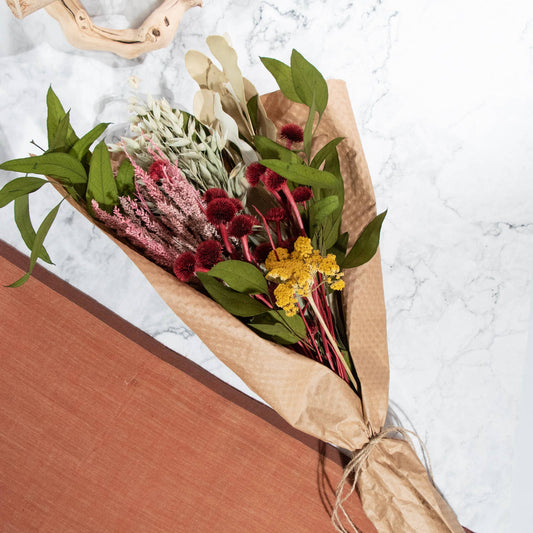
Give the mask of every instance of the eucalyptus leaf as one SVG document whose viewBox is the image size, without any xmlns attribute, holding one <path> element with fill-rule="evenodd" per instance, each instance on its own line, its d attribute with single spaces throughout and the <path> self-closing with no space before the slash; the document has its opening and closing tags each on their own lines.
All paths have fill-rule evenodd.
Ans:
<svg viewBox="0 0 533 533">
<path fill-rule="evenodd" d="M 346 254 L 349 237 L 348 232 L 345 232 L 339 236 L 335 244 L 327 250 L 329 254 L 332 253 L 336 256 L 337 260 L 337 264 L 342 265 L 344 261 Z"/>
<path fill-rule="evenodd" d="M 310 229 L 313 236 L 317 229 L 321 225 L 325 218 L 334 213 L 339 205 L 339 201 L 337 197 L 332 195 L 321 199 L 313 203 L 309 210 L 310 216 Z"/>
<path fill-rule="evenodd" d="M 0 191 L 0 208 L 5 206 L 20 196 L 31 193 L 39 189 L 49 181 L 41 178 L 27 176 L 25 177 L 15 178 L 6 184 Z"/>
<path fill-rule="evenodd" d="M 76 158 L 69 154 L 65 153 L 45 153 L 43 155 L 11 160 L 1 164 L 0 169 L 17 172 L 40 174 L 53 177 L 62 181 L 65 180 L 69 185 L 78 184 L 85 184 L 87 181 L 87 175 L 83 166 Z"/>
<path fill-rule="evenodd" d="M 121 164 L 117 173 L 116 179 L 116 183 L 119 196 L 132 196 L 135 192 L 135 171 L 129 159 L 124 159 Z"/>
<path fill-rule="evenodd" d="M 274 159 L 276 158 L 288 162 L 296 164 L 302 164 L 303 162 L 301 158 L 293 152 L 285 147 L 266 137 L 257 135 L 254 138 L 254 146 L 264 159 Z"/>
<path fill-rule="evenodd" d="M 54 136 L 51 143 L 49 143 L 49 152 L 63 152 L 67 151 L 70 147 L 68 145 L 67 138 L 68 130 L 70 126 L 70 112 L 66 112 L 60 120 L 55 131 Z"/>
<path fill-rule="evenodd" d="M 208 274 L 212 276 L 220 279 L 226 283 L 229 287 L 241 293 L 250 294 L 268 294 L 268 287 L 264 276 L 258 268 L 251 264 L 243 261 L 233 260 L 227 260 L 219 263 L 212 267 Z"/>
<path fill-rule="evenodd" d="M 86 198 L 89 209 L 92 212 L 91 202 L 93 199 L 97 201 L 100 207 L 110 211 L 118 202 L 118 193 L 117 184 L 113 175 L 109 152 L 105 142 L 101 141 L 96 147 L 91 158 L 86 194 Z"/>
<path fill-rule="evenodd" d="M 281 323 L 258 323 L 254 322 L 249 324 L 249 326 L 279 344 L 288 345 L 295 344 L 301 340 Z"/>
<path fill-rule="evenodd" d="M 27 273 L 13 283 L 8 286 L 12 288 L 19 287 L 27 281 L 31 275 L 35 266 L 37 260 L 40 255 L 43 248 L 43 242 L 51 226 L 55 219 L 62 201 L 49 212 L 39 227 L 36 233 L 30 258 L 30 264 Z"/>
<path fill-rule="evenodd" d="M 25 194 L 15 199 L 14 204 L 14 219 L 21 236 L 29 250 L 33 250 L 36 234 L 31 221 L 29 209 L 29 195 Z M 43 245 L 39 254 L 39 258 L 49 264 L 53 264 L 44 246 Z"/>
<path fill-rule="evenodd" d="M 317 69 L 310 63 L 297 51 L 293 49 L 291 57 L 291 71 L 294 88 L 301 101 L 309 107 L 313 106 L 313 99 L 317 111 L 321 116 L 327 106 L 328 98 L 328 89 L 326 81 Z"/>
<path fill-rule="evenodd" d="M 294 102 L 303 103 L 302 99 L 298 95 L 295 89 L 291 72 L 291 67 L 276 59 L 264 57 L 259 58 L 264 65 L 274 77 L 281 91 L 285 97 Z"/>
<path fill-rule="evenodd" d="M 235 316 L 244 317 L 256 316 L 269 311 L 268 307 L 257 301 L 247 294 L 243 294 L 227 287 L 210 275 L 202 272 L 197 272 L 198 277 L 206 290 L 213 299 L 226 310 Z"/>
<path fill-rule="evenodd" d="M 363 230 L 352 248 L 345 258 L 342 264 L 342 268 L 351 268 L 359 266 L 369 261 L 375 254 L 379 245 L 381 227 L 387 211 L 384 212 L 376 216 Z"/>
<path fill-rule="evenodd" d="M 312 168 L 305 165 L 289 163 L 273 159 L 260 160 L 262 165 L 276 172 L 285 178 L 295 183 L 315 187 L 318 189 L 324 188 L 337 189 L 340 181 L 334 175 L 328 172 Z"/>
<path fill-rule="evenodd" d="M 336 148 L 339 143 L 345 138 L 339 137 L 332 140 L 325 145 L 314 157 L 310 165 L 315 168 L 319 168 L 324 161 L 332 156 L 337 154 Z"/>
<path fill-rule="evenodd" d="M 303 141 L 303 148 L 308 162 L 310 159 L 311 149 L 313 134 L 313 128 L 315 116 L 317 110 L 315 102 L 315 96 L 313 93 L 312 101 L 309 107 L 309 112 L 307 120 L 304 128 Z"/>
<path fill-rule="evenodd" d="M 298 336 L 302 340 L 306 338 L 307 332 L 305 324 L 301 316 L 297 314 L 292 316 L 287 316 L 284 310 L 272 310 L 267 314 L 275 321 L 284 324 L 294 335 Z"/>
<path fill-rule="evenodd" d="M 250 98 L 247 103 L 247 107 L 250 118 L 254 131 L 258 130 L 259 123 L 258 116 L 258 94 L 256 94 Z"/>
<path fill-rule="evenodd" d="M 105 131 L 110 123 L 100 123 L 87 133 L 77 140 L 70 150 L 69 153 L 81 161 L 87 153 L 90 147 Z"/>
<path fill-rule="evenodd" d="M 50 149 L 54 141 L 59 124 L 66 114 L 64 109 L 59 99 L 50 86 L 48 90 L 46 99 L 47 105 L 47 126 L 48 142 Z M 72 146 L 78 138 L 69 122 L 67 129 L 67 132 L 65 137 Z"/>
</svg>

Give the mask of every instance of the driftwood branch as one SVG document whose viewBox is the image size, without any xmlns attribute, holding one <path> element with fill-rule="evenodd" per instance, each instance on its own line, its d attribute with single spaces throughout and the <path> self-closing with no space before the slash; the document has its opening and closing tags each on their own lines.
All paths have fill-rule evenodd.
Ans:
<svg viewBox="0 0 533 533">
<path fill-rule="evenodd" d="M 181 19 L 187 10 L 193 7 L 202 5 L 202 0 L 164 0 L 161 5 L 152 12 L 139 28 L 118 30 L 103 28 L 95 25 L 80 1 L 76 0 L 5 0 L 16 17 L 22 18 L 44 7 L 49 14 L 59 22 L 68 41 L 77 48 L 94 50 L 109 51 L 126 58 L 133 58 L 150 51 L 168 46 L 174 37 Z"/>
</svg>

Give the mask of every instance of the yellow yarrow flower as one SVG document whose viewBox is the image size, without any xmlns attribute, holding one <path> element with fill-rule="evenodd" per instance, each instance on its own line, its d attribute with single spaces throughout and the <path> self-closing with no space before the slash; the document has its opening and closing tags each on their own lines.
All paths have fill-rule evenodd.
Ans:
<svg viewBox="0 0 533 533">
<path fill-rule="evenodd" d="M 304 297 L 310 297 L 315 284 L 317 271 L 326 276 L 326 281 L 332 290 L 342 290 L 345 282 L 340 279 L 343 275 L 336 261 L 335 255 L 329 254 L 324 258 L 318 250 L 313 249 L 310 238 L 305 237 L 299 237 L 294 244 L 294 251 L 290 254 L 286 248 L 280 248 L 270 252 L 265 262 L 267 272 L 266 276 L 268 280 L 280 282 L 274 293 L 277 305 L 283 309 L 289 317 L 297 313 L 297 296 Z"/>
</svg>

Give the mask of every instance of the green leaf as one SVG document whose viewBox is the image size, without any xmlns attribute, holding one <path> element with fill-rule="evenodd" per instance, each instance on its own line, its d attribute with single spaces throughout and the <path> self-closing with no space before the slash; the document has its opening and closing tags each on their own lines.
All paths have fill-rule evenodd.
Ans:
<svg viewBox="0 0 533 533">
<path fill-rule="evenodd" d="M 273 341 L 279 344 L 288 345 L 295 344 L 301 340 L 296 336 L 282 324 L 278 323 L 254 323 L 249 324 L 250 327 L 270 338 Z"/>
<path fill-rule="evenodd" d="M 260 59 L 264 65 L 274 77 L 280 89 L 286 98 L 294 102 L 303 103 L 296 91 L 293 82 L 293 78 L 291 72 L 291 67 L 276 59 L 271 58 L 261 57 Z"/>
<path fill-rule="evenodd" d="M 49 148 L 48 152 L 55 152 L 53 151 L 62 152 L 67 151 L 69 147 L 67 145 L 67 139 L 68 129 L 70 125 L 70 116 L 68 111 L 60 120 L 56 129 L 53 139 L 51 143 L 49 143 Z"/>
<path fill-rule="evenodd" d="M 105 142 L 101 141 L 96 147 L 91 158 L 88 181 L 87 183 L 86 200 L 90 211 L 92 212 L 91 201 L 96 200 L 102 209 L 111 210 L 118 202 L 118 193 L 117 184 L 113 175 L 109 152 Z"/>
<path fill-rule="evenodd" d="M 309 212 L 310 214 L 310 232 L 313 236 L 324 220 L 327 217 L 335 212 L 339 204 L 338 196 L 329 196 L 314 202 L 310 208 Z"/>
<path fill-rule="evenodd" d="M 333 253 L 336 257 L 338 265 L 342 265 L 345 259 L 349 236 L 348 232 L 345 232 L 339 236 L 335 244 L 326 251 L 329 253 Z"/>
<path fill-rule="evenodd" d="M 72 155 L 77 159 L 81 161 L 88 151 L 90 147 L 106 129 L 110 123 L 101 123 L 96 126 L 90 131 L 78 140 L 76 142 L 72 147 L 69 152 Z"/>
<path fill-rule="evenodd" d="M 310 159 L 311 149 L 313 133 L 313 128 L 316 111 L 316 107 L 314 93 L 313 96 L 312 101 L 309 107 L 309 111 L 308 118 L 305 125 L 304 129 L 303 142 L 303 148 L 308 162 Z"/>
<path fill-rule="evenodd" d="M 250 294 L 268 294 L 268 288 L 266 280 L 264 276 L 258 268 L 251 264 L 243 261 L 235 260 L 228 260 L 220 262 L 210 269 L 208 274 L 212 276 L 220 279 L 226 283 L 229 287 L 241 293 Z"/>
<path fill-rule="evenodd" d="M 327 172 L 309 167 L 305 165 L 297 164 L 293 164 L 273 159 L 260 160 L 261 164 L 274 171 L 292 182 L 318 188 L 324 188 L 337 189 L 339 181 L 334 175 Z"/>
<path fill-rule="evenodd" d="M 243 294 L 227 287 L 210 275 L 202 272 L 197 272 L 198 277 L 209 294 L 215 301 L 234 316 L 247 317 L 258 315 L 269 311 L 268 307 L 257 301 L 247 294 Z"/>
<path fill-rule="evenodd" d="M 375 254 L 379 245 L 381 227 L 387 211 L 384 212 L 376 216 L 364 229 L 343 262 L 342 268 L 351 268 L 359 266 L 369 261 Z"/>
<path fill-rule="evenodd" d="M 319 168 L 324 161 L 332 156 L 337 154 L 336 148 L 339 143 L 345 138 L 342 137 L 338 137 L 327 143 L 314 157 L 310 165 L 315 168 Z"/>
<path fill-rule="evenodd" d="M 87 175 L 83 166 L 77 159 L 70 155 L 65 153 L 47 153 L 39 156 L 11 160 L 1 164 L 0 169 L 17 172 L 41 174 L 64 180 L 69 184 L 83 184 L 87 182 Z"/>
<path fill-rule="evenodd" d="M 134 176 L 135 172 L 132 164 L 128 159 L 124 159 L 121 164 L 118 171 L 116 178 L 116 183 L 118 191 L 118 196 L 132 196 L 135 192 L 135 181 Z"/>
<path fill-rule="evenodd" d="M 257 131 L 259 126 L 258 117 L 258 99 L 259 95 L 256 94 L 250 98 L 247 103 L 247 108 L 254 131 Z"/>
<path fill-rule="evenodd" d="M 62 201 L 57 206 L 50 211 L 41 224 L 37 231 L 34 241 L 32 251 L 30 257 L 30 264 L 27 273 L 13 283 L 8 286 L 14 288 L 23 285 L 30 277 L 39 256 L 43 248 L 43 242 L 56 216 Z"/>
<path fill-rule="evenodd" d="M 25 194 L 15 199 L 14 204 L 14 216 L 16 224 L 23 239 L 28 249 L 32 250 L 34 245 L 36 234 L 31 221 L 29 209 L 29 195 Z M 43 246 L 39 254 L 39 258 L 48 263 L 53 264 L 47 252 Z"/>
<path fill-rule="evenodd" d="M 57 96 L 50 86 L 48 90 L 46 99 L 48 112 L 47 117 L 47 123 L 48 143 L 50 148 L 52 147 L 59 124 L 66 114 L 62 105 Z M 68 124 L 66 138 L 69 143 L 72 146 L 78 139 L 70 124 Z"/>
<path fill-rule="evenodd" d="M 321 116 L 324 111 L 328 101 L 328 89 L 326 81 L 317 69 L 310 63 L 297 51 L 293 49 L 291 57 L 291 71 L 294 88 L 301 101 L 309 107 L 311 107 L 314 99 L 316 109 Z"/>
<path fill-rule="evenodd" d="M 253 140 L 255 148 L 261 155 L 264 159 L 279 159 L 290 163 L 301 164 L 303 163 L 302 159 L 295 153 L 285 147 L 266 137 L 262 136 L 256 135 Z"/>
<path fill-rule="evenodd" d="M 277 343 L 289 345 L 294 344 L 306 338 L 306 332 L 305 325 L 301 317 L 297 315 L 291 317 L 287 317 L 284 311 L 271 311 L 267 314 L 261 315 L 252 319 L 249 326 L 259 332 L 264 336 Z"/>
<path fill-rule="evenodd" d="M 268 313 L 275 321 L 282 323 L 292 332 L 301 339 L 305 339 L 307 335 L 307 332 L 305 324 L 301 316 L 297 314 L 298 315 L 289 316 L 282 310 L 273 310 Z"/>
<path fill-rule="evenodd" d="M 16 178 L 7 183 L 0 191 L 0 208 L 5 206 L 20 196 L 31 193 L 37 190 L 49 181 L 44 179 L 35 177 L 28 176 L 26 177 Z"/>
</svg>

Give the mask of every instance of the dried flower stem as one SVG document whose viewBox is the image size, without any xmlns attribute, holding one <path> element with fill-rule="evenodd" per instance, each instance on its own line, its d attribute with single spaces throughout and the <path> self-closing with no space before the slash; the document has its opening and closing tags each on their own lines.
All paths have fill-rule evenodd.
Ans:
<svg viewBox="0 0 533 533">
<path fill-rule="evenodd" d="M 354 377 L 349 367 L 346 362 L 342 353 L 338 347 L 337 343 L 328 328 L 320 311 L 313 300 L 313 298 L 309 298 L 308 301 L 314 312 L 318 320 L 322 326 L 338 358 L 342 364 L 357 394 L 359 393 L 357 386 L 357 382 Z"/>
</svg>

